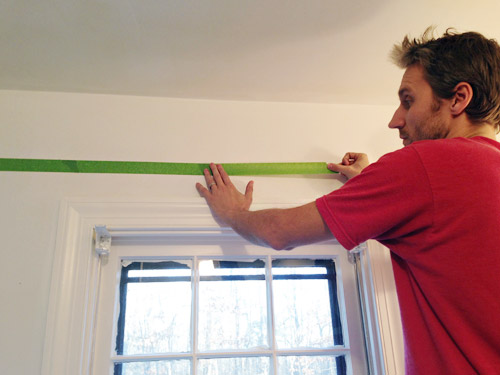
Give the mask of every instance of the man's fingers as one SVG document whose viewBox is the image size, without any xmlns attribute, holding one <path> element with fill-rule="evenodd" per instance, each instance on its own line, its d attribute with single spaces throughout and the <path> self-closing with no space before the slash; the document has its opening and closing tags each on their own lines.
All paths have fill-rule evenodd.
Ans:
<svg viewBox="0 0 500 375">
<path fill-rule="evenodd" d="M 214 188 L 221 187 L 225 185 L 232 185 L 230 178 L 227 173 L 224 169 L 221 164 L 210 163 L 210 169 L 205 168 L 203 172 L 205 177 L 207 188 L 200 184 L 196 184 L 196 187 L 202 196 L 206 197 L 212 192 Z"/>
<path fill-rule="evenodd" d="M 327 168 L 332 171 L 340 173 L 340 174 L 348 179 L 358 174 L 360 174 L 350 165 L 345 165 L 341 164 L 329 163 L 328 165 L 327 163 Z"/>
<path fill-rule="evenodd" d="M 219 185 L 223 184 L 223 181 L 221 176 L 219 172 L 218 165 L 214 164 L 216 163 L 211 163 L 210 166 L 214 180 L 215 181 L 217 185 Z"/>
<path fill-rule="evenodd" d="M 353 158 L 351 157 L 351 153 L 346 153 L 342 159 L 342 164 L 345 165 L 350 165 Z"/>
<path fill-rule="evenodd" d="M 208 194 L 210 193 L 208 189 L 203 186 L 202 184 L 198 183 L 195 184 L 196 188 L 201 196 L 204 198 L 207 198 Z"/>
<path fill-rule="evenodd" d="M 205 177 L 205 182 L 206 180 L 207 185 L 214 181 L 214 179 L 209 169 L 205 168 L 203 172 Z"/>
<path fill-rule="evenodd" d="M 327 168 L 332 171 L 340 173 L 349 179 L 361 173 L 362 171 L 369 163 L 367 155 L 363 153 L 348 152 L 344 156 L 340 164 L 331 163 L 327 164 Z"/>
<path fill-rule="evenodd" d="M 251 201 L 253 196 L 253 189 L 254 181 L 251 181 L 247 184 L 245 192 L 245 196 Z"/>
<path fill-rule="evenodd" d="M 327 163 L 327 168 L 332 171 L 341 173 L 345 168 L 346 167 L 340 164 L 330 163 L 328 165 Z"/>
<path fill-rule="evenodd" d="M 232 185 L 231 179 L 225 170 L 222 165 L 218 164 L 217 167 L 219 173 L 221 177 L 223 182 L 227 185 Z"/>
<path fill-rule="evenodd" d="M 345 165 L 350 165 L 354 163 L 360 158 L 364 156 L 365 155 L 361 153 L 349 152 L 345 154 L 342 160 L 342 164 Z"/>
</svg>

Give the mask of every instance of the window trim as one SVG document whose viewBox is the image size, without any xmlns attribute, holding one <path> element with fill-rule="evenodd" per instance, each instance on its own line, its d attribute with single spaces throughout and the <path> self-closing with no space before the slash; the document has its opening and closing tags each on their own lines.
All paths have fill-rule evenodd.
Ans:
<svg viewBox="0 0 500 375">
<path fill-rule="evenodd" d="M 156 200 L 146 201 L 115 201 L 108 199 L 65 199 L 61 203 L 55 250 L 47 319 L 41 375 L 90 374 L 92 367 L 93 337 L 100 271 L 99 257 L 93 249 L 94 226 L 105 225 L 113 230 L 113 236 L 136 237 L 184 234 L 188 233 L 193 237 L 210 234 L 219 236 L 238 237 L 232 230 L 219 227 L 205 204 L 199 200 L 191 202 L 177 202 Z M 399 317 L 393 282 L 387 275 L 392 269 L 387 251 L 369 240 L 367 244 L 360 247 L 359 281 L 364 297 L 365 328 L 368 333 L 368 350 L 372 375 L 393 374 L 404 374 L 404 368 Z M 254 209 L 295 207 L 305 202 L 295 202 L 291 204 L 253 204 Z"/>
</svg>

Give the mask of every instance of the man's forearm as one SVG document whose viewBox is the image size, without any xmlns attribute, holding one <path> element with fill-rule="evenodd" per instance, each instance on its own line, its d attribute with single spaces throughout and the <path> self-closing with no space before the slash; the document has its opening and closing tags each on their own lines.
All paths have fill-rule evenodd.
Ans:
<svg viewBox="0 0 500 375">
<path fill-rule="evenodd" d="M 255 211 L 241 210 L 233 212 L 229 216 L 228 224 L 240 235 L 249 241 L 255 244 L 272 248 L 278 250 L 288 250 L 298 246 L 319 241 L 328 239 L 332 237 L 331 233 L 324 223 L 316 208 L 315 203 L 312 203 L 299 207 L 287 209 L 271 209 Z"/>
<path fill-rule="evenodd" d="M 243 211 L 232 213 L 230 216 L 229 224 L 233 230 L 244 238 L 253 243 L 261 246 L 270 247 L 276 250 L 282 250 L 288 248 L 289 244 L 285 240 L 286 235 L 283 235 L 284 228 L 280 222 L 282 221 L 281 216 L 283 214 L 282 210 L 276 209 L 269 209 L 257 211 Z"/>
</svg>

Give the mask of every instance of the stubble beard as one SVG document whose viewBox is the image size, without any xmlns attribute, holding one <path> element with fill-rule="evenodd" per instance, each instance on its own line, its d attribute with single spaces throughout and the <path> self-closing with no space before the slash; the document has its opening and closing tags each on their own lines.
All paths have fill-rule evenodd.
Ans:
<svg viewBox="0 0 500 375">
<path fill-rule="evenodd" d="M 416 141 L 442 139 L 447 137 L 448 131 L 441 117 L 439 112 L 440 108 L 440 102 L 436 100 L 432 105 L 429 116 L 425 119 L 419 122 L 414 128 L 414 134 L 409 134 L 405 132 L 400 132 L 400 136 L 404 138 L 408 143 L 404 145 L 406 146 Z"/>
</svg>

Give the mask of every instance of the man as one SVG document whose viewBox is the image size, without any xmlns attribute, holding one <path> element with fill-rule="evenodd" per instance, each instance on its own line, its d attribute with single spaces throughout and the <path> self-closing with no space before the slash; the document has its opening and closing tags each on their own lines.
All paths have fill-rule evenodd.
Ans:
<svg viewBox="0 0 500 375">
<path fill-rule="evenodd" d="M 347 153 L 340 164 L 329 164 L 328 168 L 343 174 L 350 179 L 343 187 L 309 204 L 297 208 L 249 211 L 252 198 L 253 182 L 249 182 L 244 195 L 238 192 L 221 166 L 213 164 L 205 173 L 208 189 L 197 183 L 197 189 L 206 200 L 216 219 L 222 225 L 227 225 L 252 242 L 277 249 L 288 249 L 301 245 L 334 237 L 348 250 L 369 239 L 375 239 L 390 248 L 400 304 L 405 340 L 406 374 L 445 375 L 500 374 L 500 144 L 494 140 L 500 124 L 500 48 L 497 43 L 476 33 L 458 34 L 449 31 L 436 40 L 428 29 L 419 41 L 406 39 L 392 51 L 396 63 L 406 69 L 399 90 L 400 104 L 389 124 L 389 128 L 398 129 L 404 148 L 384 156 L 377 162 L 369 165 L 365 154 Z"/>
</svg>

